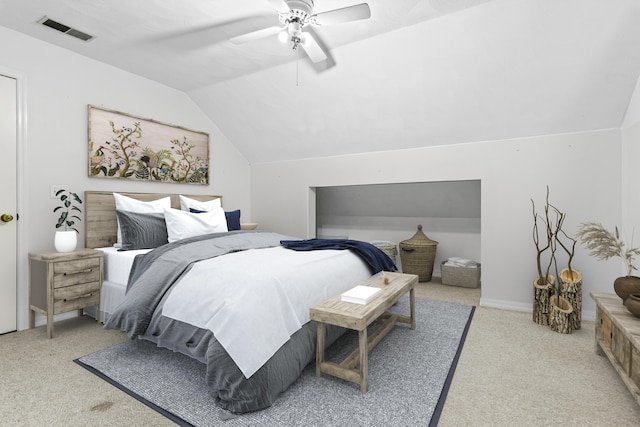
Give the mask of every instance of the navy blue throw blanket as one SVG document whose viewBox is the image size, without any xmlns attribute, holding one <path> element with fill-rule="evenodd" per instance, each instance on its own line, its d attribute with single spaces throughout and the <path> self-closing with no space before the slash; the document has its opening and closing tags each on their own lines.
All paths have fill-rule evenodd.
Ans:
<svg viewBox="0 0 640 427">
<path fill-rule="evenodd" d="M 394 261 L 384 252 L 375 246 L 369 243 L 361 241 L 348 239 L 314 239 L 305 240 L 283 240 L 280 242 L 283 247 L 294 250 L 301 251 L 322 250 L 327 249 L 342 250 L 347 249 L 351 250 L 368 264 L 372 271 L 372 275 L 382 271 L 397 271 Z"/>
</svg>

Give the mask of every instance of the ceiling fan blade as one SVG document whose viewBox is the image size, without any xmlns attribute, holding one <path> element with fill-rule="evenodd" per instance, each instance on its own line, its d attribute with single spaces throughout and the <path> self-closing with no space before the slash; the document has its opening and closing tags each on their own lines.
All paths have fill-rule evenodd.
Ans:
<svg viewBox="0 0 640 427">
<path fill-rule="evenodd" d="M 371 14 L 369 6 L 366 2 L 361 4 L 355 5 L 320 13 L 313 16 L 313 21 L 318 25 L 330 25 L 347 22 L 366 19 L 370 18 Z"/>
<path fill-rule="evenodd" d="M 304 39 L 301 45 L 313 63 L 317 63 L 325 61 L 328 57 L 311 32 L 305 32 L 303 33 Z"/>
<path fill-rule="evenodd" d="M 243 44 L 248 42 L 257 40 L 271 36 L 276 34 L 281 31 L 283 27 L 276 26 L 272 26 L 237 36 L 233 37 L 229 39 L 232 43 L 237 44 Z"/>
<path fill-rule="evenodd" d="M 471 7 L 477 6 L 483 3 L 486 3 L 491 0 L 428 0 L 428 5 L 437 11 L 443 13 L 451 13 L 458 12 Z"/>
<path fill-rule="evenodd" d="M 326 45 L 323 40 L 316 32 L 312 26 L 305 27 L 305 34 L 310 33 L 319 47 L 325 54 L 328 58 L 323 61 L 319 62 L 314 62 L 310 60 L 310 65 L 316 72 L 320 73 L 328 70 L 336 65 L 336 63 L 332 55 L 330 49 Z"/>
<path fill-rule="evenodd" d="M 286 12 L 290 11 L 289 6 L 285 0 L 266 0 L 271 6 L 273 8 L 277 11 L 280 12 Z"/>
<path fill-rule="evenodd" d="M 159 44 L 181 50 L 202 48 L 226 41 L 277 24 L 272 15 L 253 15 L 227 21 L 175 30 L 145 38 L 139 41 L 150 44 Z"/>
<path fill-rule="evenodd" d="M 288 5 L 287 4 L 284 0 L 267 0 L 265 1 L 269 2 L 274 9 L 280 12 L 288 11 L 289 9 Z"/>
</svg>

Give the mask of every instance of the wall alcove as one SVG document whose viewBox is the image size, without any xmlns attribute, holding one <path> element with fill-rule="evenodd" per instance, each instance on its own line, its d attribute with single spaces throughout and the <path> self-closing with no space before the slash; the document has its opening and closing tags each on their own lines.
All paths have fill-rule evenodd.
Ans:
<svg viewBox="0 0 640 427">
<path fill-rule="evenodd" d="M 348 238 L 366 241 L 383 240 L 390 241 L 397 244 L 412 237 L 417 230 L 417 225 L 421 224 L 426 235 L 431 239 L 439 242 L 437 250 L 433 275 L 440 276 L 440 263 L 453 255 L 481 262 L 481 180 L 465 180 L 459 181 L 422 182 L 320 187 L 315 187 L 316 223 L 316 236 L 320 238 Z M 395 262 L 401 270 L 400 256 Z"/>
</svg>

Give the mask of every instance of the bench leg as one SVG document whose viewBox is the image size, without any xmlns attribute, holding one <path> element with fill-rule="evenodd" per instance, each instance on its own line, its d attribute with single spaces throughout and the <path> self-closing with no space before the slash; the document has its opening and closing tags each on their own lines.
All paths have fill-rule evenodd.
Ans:
<svg viewBox="0 0 640 427">
<path fill-rule="evenodd" d="M 324 322 L 317 322 L 317 338 L 316 361 L 316 377 L 322 377 L 321 366 L 324 361 L 325 345 L 325 334 L 326 330 Z"/>
<path fill-rule="evenodd" d="M 410 309 L 411 329 L 414 330 L 416 329 L 415 305 L 415 291 L 413 287 L 409 292 L 410 296 Z"/>
<path fill-rule="evenodd" d="M 359 340 L 360 362 L 360 388 L 362 393 L 366 393 L 368 389 L 368 342 L 367 329 L 366 326 L 363 330 L 359 331 Z"/>
</svg>

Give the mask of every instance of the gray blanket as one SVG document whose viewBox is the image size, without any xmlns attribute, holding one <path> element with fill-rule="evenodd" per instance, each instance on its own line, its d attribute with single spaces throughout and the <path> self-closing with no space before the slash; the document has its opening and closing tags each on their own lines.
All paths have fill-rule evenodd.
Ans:
<svg viewBox="0 0 640 427">
<path fill-rule="evenodd" d="M 131 339 L 145 333 L 153 314 L 166 293 L 174 283 L 188 271 L 195 262 L 229 253 L 243 250 L 275 247 L 280 245 L 283 235 L 269 232 L 254 232 L 250 233 L 239 231 L 234 232 L 209 234 L 181 240 L 164 245 L 144 255 L 140 255 L 135 258 L 131 271 L 127 287 L 127 297 L 119 308 L 114 312 L 105 325 L 106 328 L 125 330 Z"/>
<path fill-rule="evenodd" d="M 159 346 L 183 353 L 207 364 L 207 382 L 216 403 L 222 408 L 235 413 L 240 413 L 262 409 L 270 406 L 281 392 L 297 379 L 304 368 L 315 357 L 316 327 L 314 322 L 307 323 L 253 375 L 247 379 L 216 339 L 212 332 L 161 315 L 162 306 L 173 284 L 188 271 L 195 262 L 228 253 L 244 250 L 280 246 L 280 240 L 291 238 L 275 233 L 256 231 L 240 231 L 196 237 L 168 244 L 136 258 L 131 271 L 125 300 L 105 324 L 105 328 L 121 329 L 131 337 L 153 341 Z M 327 332 L 327 346 L 345 331 L 331 326 Z"/>
</svg>

